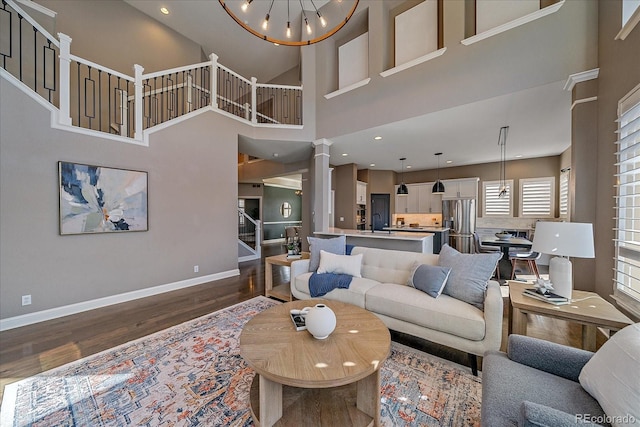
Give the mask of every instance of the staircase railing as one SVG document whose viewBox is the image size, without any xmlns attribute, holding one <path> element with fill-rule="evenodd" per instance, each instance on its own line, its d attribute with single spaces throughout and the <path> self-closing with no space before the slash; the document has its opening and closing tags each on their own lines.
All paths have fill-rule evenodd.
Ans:
<svg viewBox="0 0 640 427">
<path fill-rule="evenodd" d="M 134 76 L 127 75 L 71 54 L 71 38 L 59 32 L 56 38 L 49 33 L 12 0 L 2 0 L 0 36 L 0 53 L 3 69 L 59 110 L 56 119 L 59 125 L 76 127 L 138 142 L 145 142 L 145 130 L 205 109 L 217 111 L 256 126 L 302 127 L 302 86 L 259 84 L 255 78 L 247 79 L 217 62 L 217 56 L 211 53 L 209 61 L 177 68 L 145 74 L 142 65 L 134 65 Z"/>
<path fill-rule="evenodd" d="M 239 261 L 245 261 L 255 259 L 259 259 L 261 256 L 261 221 L 255 220 L 245 213 L 242 209 L 238 209 L 238 237 L 239 245 L 243 250 L 245 254 L 243 255 L 239 255 Z"/>
</svg>

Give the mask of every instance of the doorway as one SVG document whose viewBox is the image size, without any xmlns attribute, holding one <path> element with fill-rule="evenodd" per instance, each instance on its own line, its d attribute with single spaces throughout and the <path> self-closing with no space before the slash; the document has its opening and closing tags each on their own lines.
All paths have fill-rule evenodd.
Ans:
<svg viewBox="0 0 640 427">
<path fill-rule="evenodd" d="M 390 194 L 371 194 L 371 216 L 370 218 L 371 224 L 374 230 L 382 230 L 383 227 L 388 227 L 390 222 Z"/>
</svg>

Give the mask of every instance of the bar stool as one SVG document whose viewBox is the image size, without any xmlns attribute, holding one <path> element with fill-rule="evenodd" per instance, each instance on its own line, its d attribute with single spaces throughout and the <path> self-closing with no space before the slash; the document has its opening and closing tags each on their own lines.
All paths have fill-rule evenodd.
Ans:
<svg viewBox="0 0 640 427">
<path fill-rule="evenodd" d="M 510 254 L 509 258 L 512 264 L 511 281 L 515 278 L 516 265 L 518 261 L 526 261 L 530 270 L 535 274 L 538 279 L 540 276 L 537 265 L 536 261 L 541 257 L 541 253 L 531 251 L 527 253 L 516 253 Z"/>
</svg>

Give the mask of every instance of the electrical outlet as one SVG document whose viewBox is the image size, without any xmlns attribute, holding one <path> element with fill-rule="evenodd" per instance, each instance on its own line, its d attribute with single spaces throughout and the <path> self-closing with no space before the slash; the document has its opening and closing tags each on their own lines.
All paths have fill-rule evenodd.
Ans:
<svg viewBox="0 0 640 427">
<path fill-rule="evenodd" d="M 32 299 L 31 295 L 23 295 L 22 298 L 22 306 L 26 306 L 31 304 L 32 303 Z"/>
<path fill-rule="evenodd" d="M 198 273 L 199 271 L 199 267 L 198 265 L 194 265 L 194 269 L 193 267 L 194 273 Z"/>
</svg>

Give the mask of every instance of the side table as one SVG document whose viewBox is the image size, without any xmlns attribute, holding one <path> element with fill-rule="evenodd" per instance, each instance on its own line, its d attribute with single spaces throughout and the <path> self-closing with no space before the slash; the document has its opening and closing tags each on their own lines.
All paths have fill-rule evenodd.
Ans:
<svg viewBox="0 0 640 427">
<path fill-rule="evenodd" d="M 301 252 L 301 258 L 288 258 L 287 254 L 281 254 L 265 258 L 265 295 L 268 297 L 272 297 L 284 301 L 292 301 L 292 296 L 290 288 L 290 284 L 284 284 L 274 287 L 273 286 L 273 265 L 290 267 L 292 262 L 301 259 L 307 259 L 311 256 L 309 252 Z"/>
<path fill-rule="evenodd" d="M 582 325 L 582 348 L 591 351 L 596 351 L 596 332 L 598 327 L 610 330 L 613 333 L 634 322 L 619 311 L 611 304 L 596 293 L 592 292 L 573 290 L 572 303 L 558 306 L 522 295 L 525 289 L 534 287 L 532 283 L 525 283 L 514 281 L 509 281 L 509 310 L 508 327 L 509 333 L 526 335 L 527 325 L 527 314 L 541 315 L 578 323 Z"/>
</svg>

